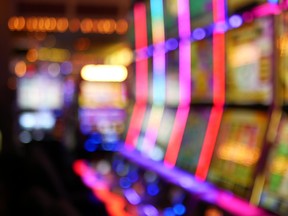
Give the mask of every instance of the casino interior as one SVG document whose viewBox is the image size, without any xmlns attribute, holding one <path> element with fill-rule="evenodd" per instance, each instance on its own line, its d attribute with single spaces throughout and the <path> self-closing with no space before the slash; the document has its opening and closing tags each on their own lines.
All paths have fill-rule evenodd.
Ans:
<svg viewBox="0 0 288 216">
<path fill-rule="evenodd" d="M 96 0 L 2 0 L 0 12 L 0 215 L 75 216 L 276 216 L 288 215 L 288 63 L 288 0 Z"/>
</svg>

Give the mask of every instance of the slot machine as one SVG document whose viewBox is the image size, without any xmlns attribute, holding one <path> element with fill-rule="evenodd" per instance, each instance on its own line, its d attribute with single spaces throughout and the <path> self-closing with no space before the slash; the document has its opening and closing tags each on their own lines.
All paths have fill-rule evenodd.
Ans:
<svg viewBox="0 0 288 216">
<path fill-rule="evenodd" d="M 276 99 L 274 111 L 274 115 L 271 121 L 269 133 L 269 148 L 267 152 L 267 159 L 265 164 L 265 168 L 262 174 L 263 183 L 262 192 L 259 201 L 259 205 L 278 215 L 285 215 L 288 209 L 287 206 L 287 73 L 287 64 L 285 59 L 287 56 L 287 52 L 285 47 L 287 35 L 287 30 L 286 26 L 287 22 L 287 12 L 283 12 L 276 19 L 277 26 L 276 30 L 277 32 L 277 44 L 276 49 L 278 58 L 277 65 L 277 77 L 275 82 L 276 88 Z"/>
<path fill-rule="evenodd" d="M 228 30 L 226 34 L 226 96 L 225 107 L 222 118 L 207 179 L 222 188 L 227 189 L 237 195 L 255 204 L 257 204 L 253 190 L 258 183 L 256 178 L 261 156 L 265 148 L 266 134 L 271 113 L 270 112 L 273 100 L 273 57 L 274 53 L 273 44 L 273 17 L 269 16 L 265 16 L 244 24 L 239 28 Z"/>
</svg>

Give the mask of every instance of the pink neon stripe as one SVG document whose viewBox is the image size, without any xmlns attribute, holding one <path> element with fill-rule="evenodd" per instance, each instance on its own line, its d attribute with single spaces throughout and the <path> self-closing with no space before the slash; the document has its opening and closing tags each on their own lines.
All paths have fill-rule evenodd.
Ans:
<svg viewBox="0 0 288 216">
<path fill-rule="evenodd" d="M 147 32 L 146 13 L 146 7 L 144 3 L 136 3 L 134 7 L 134 19 L 135 37 L 135 46 L 136 50 L 147 46 Z"/>
<path fill-rule="evenodd" d="M 213 85 L 213 99 L 214 105 L 219 106 L 223 106 L 225 102 L 225 37 L 224 33 L 213 33 Z"/>
<path fill-rule="evenodd" d="M 126 138 L 125 142 L 125 146 L 129 148 L 134 148 L 136 147 L 136 143 L 135 140 L 138 140 L 139 135 L 141 130 L 141 128 L 145 113 L 146 109 L 146 105 L 139 104 L 135 104 L 134 107 L 129 127 Z"/>
<path fill-rule="evenodd" d="M 148 75 L 148 59 L 144 59 L 136 61 L 136 101 L 138 103 L 143 103 L 143 104 L 147 103 L 148 97 Z"/>
<path fill-rule="evenodd" d="M 213 3 L 213 17 L 214 23 L 219 22 L 225 21 L 225 0 L 213 0 L 212 5 Z"/>
<path fill-rule="evenodd" d="M 196 178 L 200 179 L 201 180 L 205 180 L 207 176 L 211 161 L 216 141 L 216 140 L 220 126 L 221 121 L 223 112 L 223 107 L 213 107 L 211 111 L 211 112 L 206 132 L 204 139 L 202 150 L 200 155 L 198 165 L 195 174 Z"/>
<path fill-rule="evenodd" d="M 213 153 L 219 129 L 221 122 L 223 111 L 223 106 L 225 102 L 225 37 L 224 33 L 220 32 L 214 32 L 213 35 L 213 96 L 213 100 L 214 106 L 211 111 L 206 132 L 204 139 L 203 145 L 195 175 L 198 179 L 204 180 L 206 179 L 212 158 Z M 213 13 L 214 23 L 221 22 L 225 21 L 225 0 L 213 0 Z"/>
<path fill-rule="evenodd" d="M 125 143 L 125 147 L 135 148 L 136 144 L 135 140 L 138 140 L 146 109 L 146 105 L 148 97 L 148 60 L 144 59 L 140 60 L 136 59 L 136 87 L 135 91 L 136 103 L 134 106 L 129 127 L 126 138 Z M 147 34 L 146 11 L 146 7 L 144 3 L 138 3 L 134 5 L 134 16 L 135 38 L 135 46 L 136 50 L 147 46 L 148 41 L 147 40 Z"/>
<path fill-rule="evenodd" d="M 178 107 L 172 132 L 168 145 L 164 160 L 164 164 L 169 167 L 174 167 L 176 163 L 178 156 L 184 133 L 186 124 L 188 117 L 190 108 L 188 106 L 186 107 Z"/>
<path fill-rule="evenodd" d="M 280 5 L 267 3 L 265 4 L 263 4 L 257 7 L 253 10 L 253 13 L 255 17 L 260 17 L 270 15 L 276 15 L 281 13 L 281 10 L 279 6 Z"/>
<path fill-rule="evenodd" d="M 147 33 L 146 12 L 146 7 L 145 3 L 137 3 L 134 7 L 134 17 L 135 39 L 135 46 L 136 50 L 140 49 L 147 46 L 148 41 L 147 40 Z M 149 60 L 145 59 L 140 60 L 136 59 L 136 102 L 140 102 L 145 103 L 147 102 L 148 94 L 148 61 Z"/>
<path fill-rule="evenodd" d="M 191 98 L 191 52 L 190 39 L 189 41 L 191 31 L 190 28 L 190 9 L 189 0 L 178 0 L 178 26 L 179 36 L 181 39 L 179 46 L 179 81 L 180 101 L 179 105 L 185 105 L 190 104 Z"/>
</svg>

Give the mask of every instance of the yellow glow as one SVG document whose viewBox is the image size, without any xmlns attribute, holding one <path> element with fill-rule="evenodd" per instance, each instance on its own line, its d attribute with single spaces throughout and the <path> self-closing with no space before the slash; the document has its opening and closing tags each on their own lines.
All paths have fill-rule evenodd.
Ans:
<svg viewBox="0 0 288 216">
<path fill-rule="evenodd" d="M 38 50 L 38 60 L 43 61 L 61 62 L 63 62 L 69 59 L 70 58 L 70 54 L 69 50 L 56 48 L 47 48 L 43 47 Z"/>
<path fill-rule="evenodd" d="M 260 156 L 260 149 L 256 147 L 252 147 L 247 145 L 244 143 L 228 142 L 220 146 L 217 152 L 217 155 L 220 159 L 225 160 L 231 161 L 235 163 L 241 164 L 245 166 L 250 166 L 255 164 L 258 160 Z"/>
<path fill-rule="evenodd" d="M 128 73 L 126 67 L 121 65 L 94 65 L 90 64 L 83 67 L 81 71 L 81 76 L 84 80 L 89 81 L 108 82 L 120 82 L 124 81 L 127 77 Z"/>
<path fill-rule="evenodd" d="M 133 59 L 133 54 L 132 50 L 126 47 L 112 53 L 112 54 L 107 56 L 104 61 L 106 65 L 107 64 L 110 64 L 123 65 L 127 66 L 132 63 Z"/>
<path fill-rule="evenodd" d="M 15 66 L 15 72 L 16 76 L 21 77 L 23 77 L 25 75 L 27 67 L 26 68 L 26 63 L 23 61 L 19 61 Z"/>
</svg>

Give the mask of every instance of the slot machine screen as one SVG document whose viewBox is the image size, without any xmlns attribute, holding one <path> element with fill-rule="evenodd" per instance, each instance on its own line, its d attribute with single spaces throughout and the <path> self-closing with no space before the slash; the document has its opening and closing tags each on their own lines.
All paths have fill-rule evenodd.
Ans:
<svg viewBox="0 0 288 216">
<path fill-rule="evenodd" d="M 181 145 L 176 165 L 178 167 L 192 173 L 195 173 L 202 147 L 207 127 L 210 114 L 210 108 L 202 108 L 200 109 L 195 109 L 190 111 L 186 125 Z"/>
<path fill-rule="evenodd" d="M 227 91 L 226 98 L 228 103 L 247 104 L 269 104 L 272 100 L 273 85 L 272 78 L 272 66 L 273 44 L 273 25 L 271 17 L 266 17 L 259 19 L 253 21 L 255 22 L 246 24 L 239 28 L 227 32 L 226 42 L 227 62 L 227 85 L 226 83 Z"/>
<path fill-rule="evenodd" d="M 80 85 L 80 89 L 79 104 L 81 108 L 88 108 L 92 109 L 99 108 L 124 108 L 126 104 L 126 91 L 125 86 L 121 83 L 111 83 L 93 82 L 83 81 Z"/>
<path fill-rule="evenodd" d="M 288 103 L 288 76 L 287 72 L 288 68 L 288 61 L 287 63 L 288 52 L 286 48 L 287 47 L 288 37 L 288 32 L 287 28 L 288 22 L 288 14 L 287 12 L 283 12 L 280 16 L 279 14 L 279 25 L 277 25 L 277 29 L 279 34 L 278 39 L 279 52 L 280 52 L 279 60 L 279 64 L 281 81 L 281 86 L 283 89 L 283 96 L 285 105 L 287 105 Z"/>
<path fill-rule="evenodd" d="M 286 114 L 282 119 L 280 123 L 277 140 L 275 144 L 272 148 L 270 152 L 271 152 L 268 158 L 268 164 L 266 172 L 266 179 L 261 197 L 260 205 L 263 207 L 281 215 L 285 215 L 288 211 L 288 201 L 287 203 L 288 197 L 288 118 Z"/>
<path fill-rule="evenodd" d="M 212 42 L 212 38 L 208 38 L 203 40 L 198 41 L 191 44 L 191 61 L 191 74 L 192 84 L 191 95 L 193 102 L 211 102 L 213 95 L 213 73 L 212 50 L 213 45 Z"/>
<path fill-rule="evenodd" d="M 208 175 L 208 180 L 225 189 L 227 189 L 244 198 L 248 199 L 249 198 L 254 181 L 254 173 L 262 151 L 264 138 L 268 121 L 268 117 L 265 112 L 248 110 L 232 109 L 224 112 L 222 121 L 220 127 L 219 134 L 216 143 Z"/>
<path fill-rule="evenodd" d="M 52 110 L 61 109 L 63 105 L 63 87 L 61 79 L 51 78 L 44 75 L 35 75 L 31 77 L 25 77 L 18 79 L 17 88 L 17 103 L 20 109 L 32 110 L 36 110 L 43 109 Z"/>
</svg>

